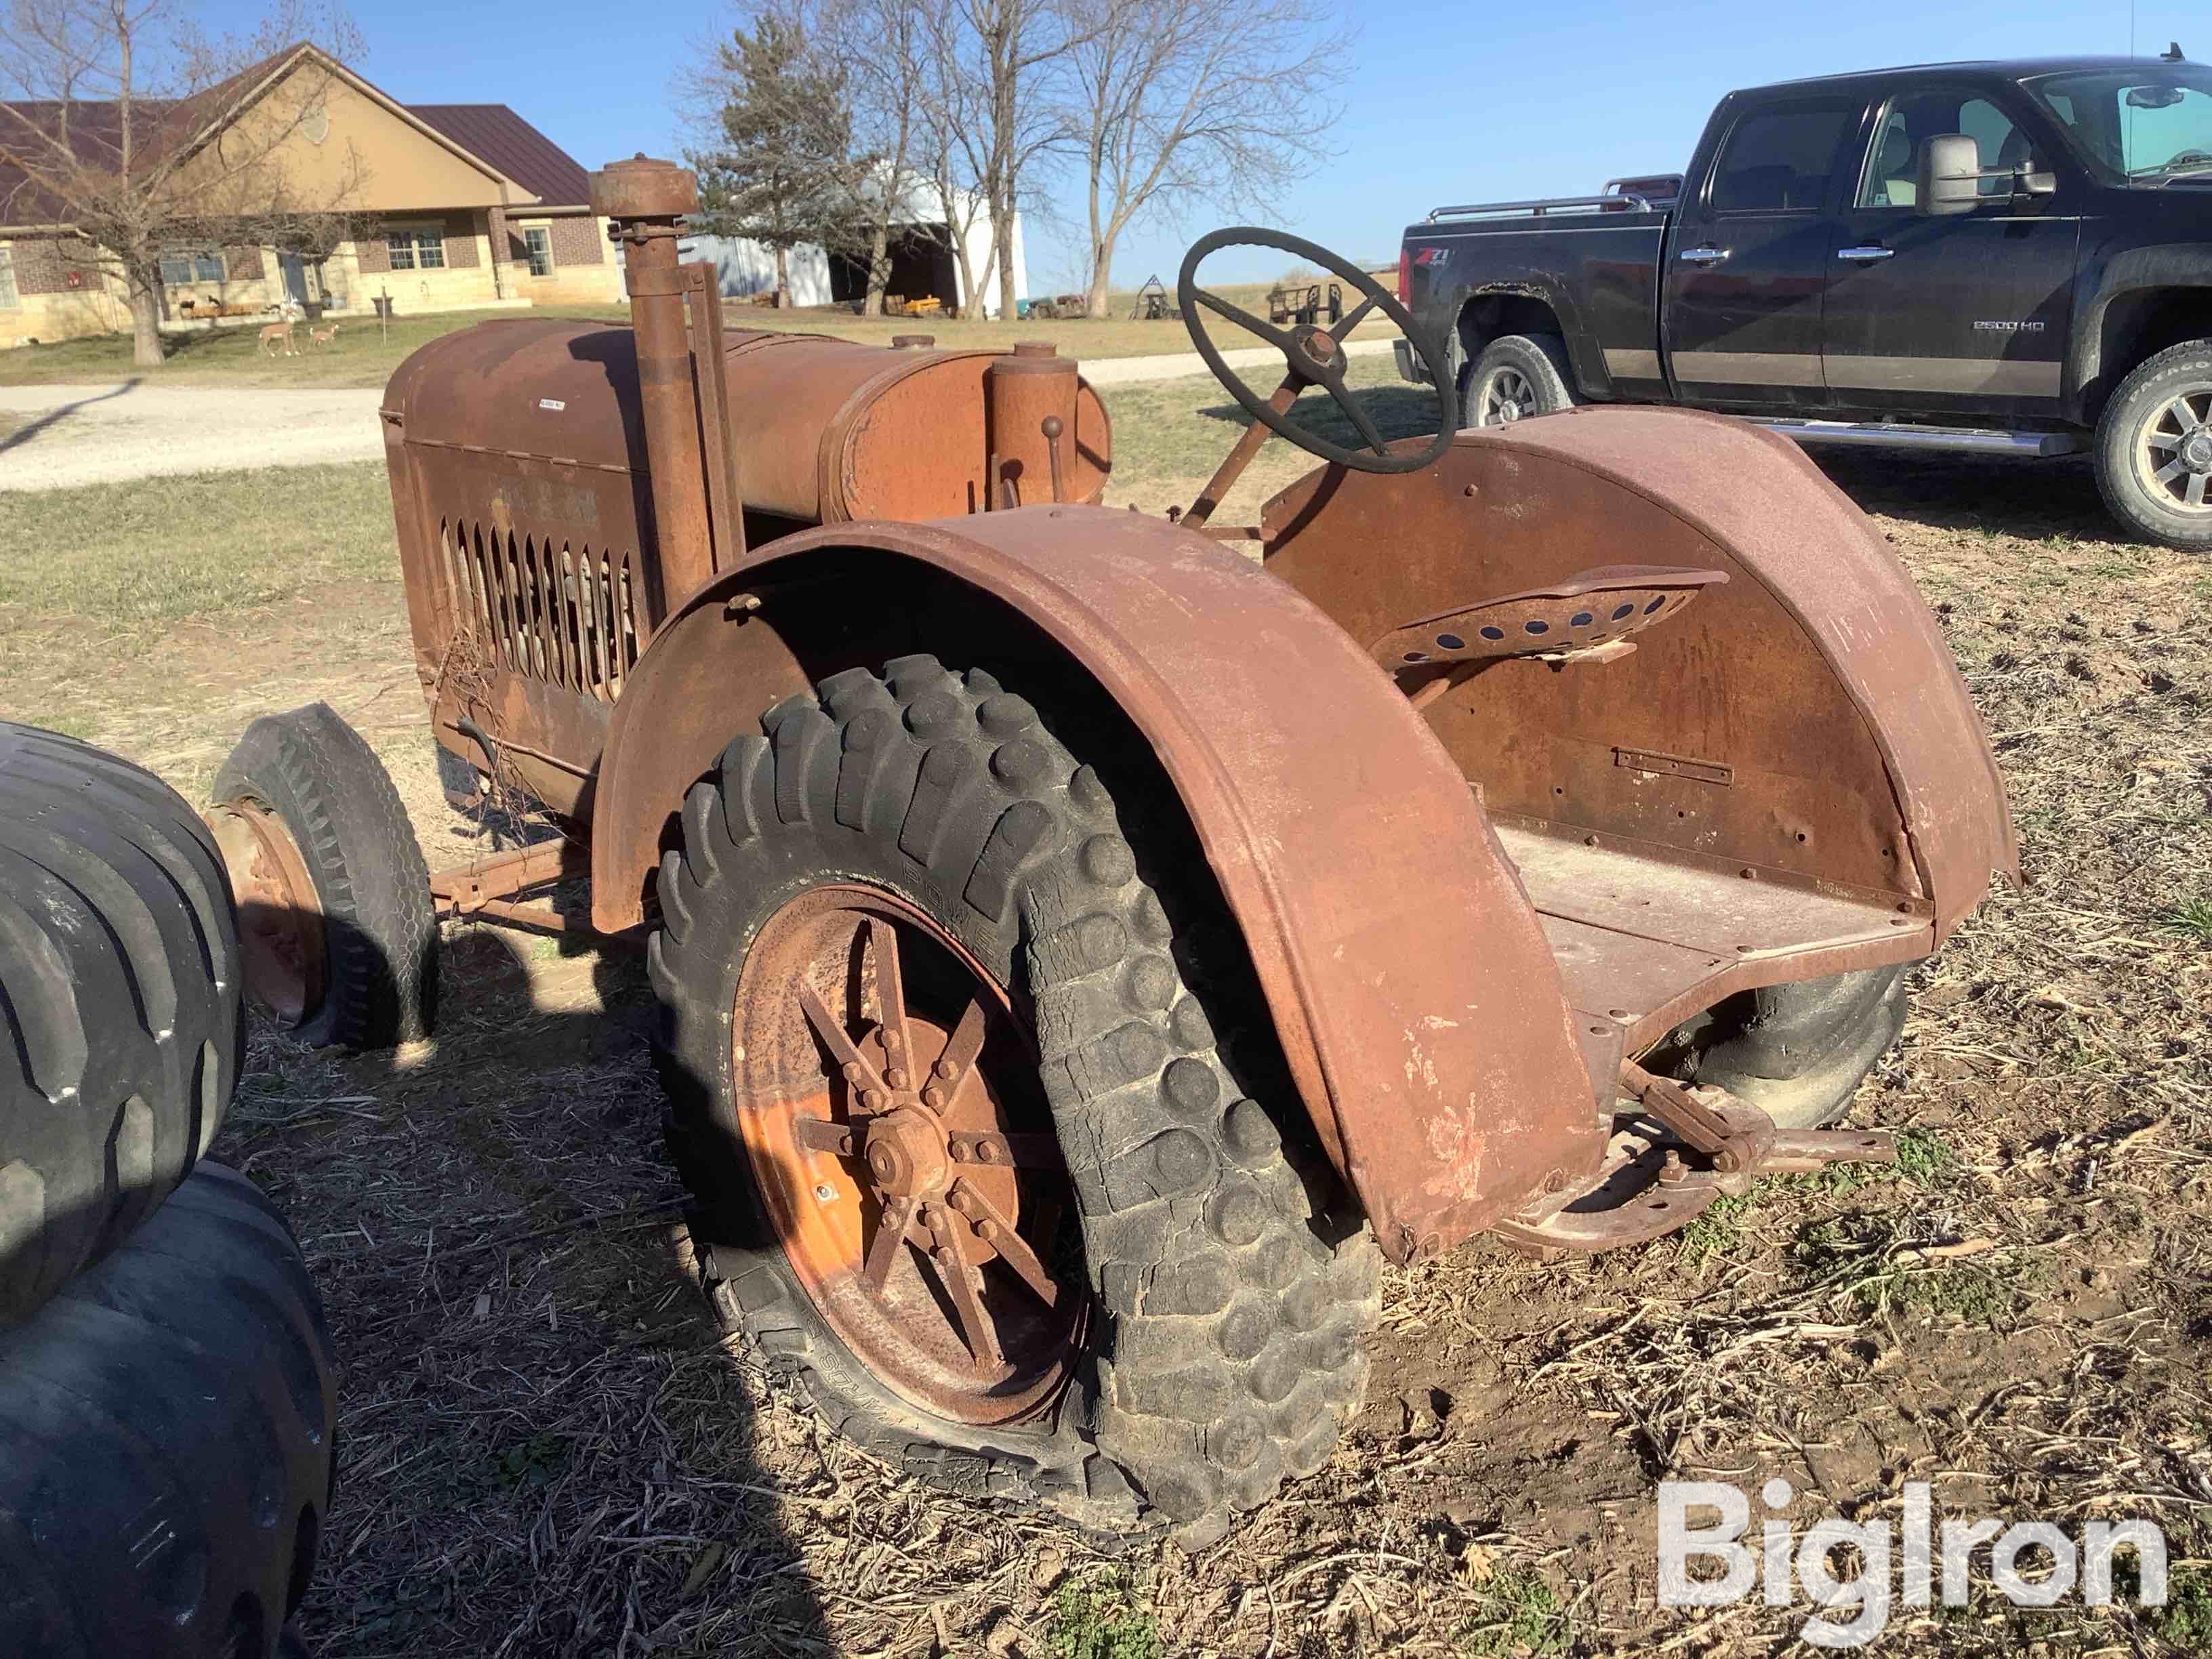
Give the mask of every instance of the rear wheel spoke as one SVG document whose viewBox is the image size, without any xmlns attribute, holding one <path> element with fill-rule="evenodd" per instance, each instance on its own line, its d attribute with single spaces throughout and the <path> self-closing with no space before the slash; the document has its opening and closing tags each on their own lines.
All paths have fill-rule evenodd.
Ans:
<svg viewBox="0 0 2212 1659">
<path fill-rule="evenodd" d="M 797 1116 L 791 1121 L 793 1139 L 803 1148 L 842 1156 L 854 1156 L 859 1148 L 853 1131 L 846 1126 L 830 1120 L 808 1116 Z"/>
<path fill-rule="evenodd" d="M 985 1012 L 980 1001 L 970 1001 L 933 1066 L 933 1086 L 941 1088 L 948 1099 L 966 1083 L 968 1076 L 982 1048 L 987 1033 Z"/>
<path fill-rule="evenodd" d="M 893 1197 L 884 1202 L 876 1236 L 869 1249 L 861 1273 L 862 1283 L 872 1292 L 881 1294 L 913 1224 L 919 1201 L 912 1198 Z"/>
<path fill-rule="evenodd" d="M 2168 405 L 2166 412 L 2174 417 L 2185 433 L 2199 423 L 2199 418 L 2191 406 L 2187 393 L 2173 398 Z"/>
<path fill-rule="evenodd" d="M 837 1061 L 848 1079 L 863 1089 L 884 1091 L 887 1086 L 848 1036 L 841 1021 L 827 1008 L 811 986 L 801 986 L 799 995 L 801 1007 L 811 1026 Z"/>
<path fill-rule="evenodd" d="M 914 1064 L 902 969 L 896 933 L 890 921 L 873 917 L 868 922 L 868 950 L 878 1005 L 879 1019 L 886 1059 L 887 1082 L 895 1089 L 908 1085 Z"/>
<path fill-rule="evenodd" d="M 2208 475 L 2202 472 L 2191 473 L 2185 492 L 2186 503 L 2192 507 L 2200 507 L 2204 504 Z"/>
<path fill-rule="evenodd" d="M 992 1231 L 985 1241 L 1022 1282 L 1048 1309 L 1057 1305 L 1059 1288 L 1026 1241 L 1023 1239 L 1007 1217 L 973 1187 L 963 1182 L 955 1187 L 954 1191 L 963 1195 L 973 1221 L 988 1223 Z"/>
<path fill-rule="evenodd" d="M 941 1204 L 933 1206 L 929 1229 L 934 1245 L 929 1255 L 930 1262 L 953 1304 L 963 1340 L 973 1358 L 980 1364 L 1003 1364 L 1004 1354 L 976 1287 L 975 1275 L 962 1248 L 957 1224 L 948 1207 Z"/>
<path fill-rule="evenodd" d="M 2168 483 L 2188 471 L 2187 463 L 2180 459 L 2176 459 L 2157 471 L 2154 476 L 2156 481 L 2162 483 Z"/>
</svg>

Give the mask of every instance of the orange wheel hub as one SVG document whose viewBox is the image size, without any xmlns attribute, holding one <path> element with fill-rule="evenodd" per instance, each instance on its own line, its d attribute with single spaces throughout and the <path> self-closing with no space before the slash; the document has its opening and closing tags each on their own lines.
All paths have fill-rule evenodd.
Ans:
<svg viewBox="0 0 2212 1659">
<path fill-rule="evenodd" d="M 884 1382 L 914 1403 L 964 1422 L 993 1425 L 1017 1421 L 1048 1407 L 1072 1374 L 1088 1314 L 1067 1174 L 1042 1093 L 1034 1041 L 1005 988 L 939 925 L 910 902 L 874 889 L 840 884 L 812 890 L 790 901 L 762 927 L 742 967 L 733 1010 L 732 1080 L 738 1127 L 769 1216 L 793 1268 L 830 1329 Z"/>
</svg>

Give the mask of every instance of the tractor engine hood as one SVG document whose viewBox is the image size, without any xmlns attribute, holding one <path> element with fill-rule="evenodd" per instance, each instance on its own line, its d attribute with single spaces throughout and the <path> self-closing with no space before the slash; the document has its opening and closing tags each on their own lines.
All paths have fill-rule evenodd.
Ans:
<svg viewBox="0 0 2212 1659">
<path fill-rule="evenodd" d="M 747 510 L 808 523 L 940 518 L 1007 506 L 1097 501 L 1110 470 L 1110 426 L 1103 404 L 1073 362 L 1046 345 L 1023 343 L 1009 352 L 874 346 L 812 334 L 732 329 L 724 332 L 722 361 L 739 494 Z M 406 442 L 643 476 L 649 471 L 634 332 L 627 325 L 528 317 L 486 322 L 439 338 L 410 356 L 388 383 L 382 415 Z M 1000 479 L 999 501 L 986 500 L 992 477 Z"/>
</svg>

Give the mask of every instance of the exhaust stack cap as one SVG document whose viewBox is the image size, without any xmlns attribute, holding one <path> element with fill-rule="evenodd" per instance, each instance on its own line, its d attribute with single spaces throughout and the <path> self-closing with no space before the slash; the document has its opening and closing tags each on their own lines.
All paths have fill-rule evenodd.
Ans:
<svg viewBox="0 0 2212 1659">
<path fill-rule="evenodd" d="M 667 160 L 647 158 L 641 152 L 630 160 L 615 162 L 591 174 L 590 200 L 593 213 L 617 220 L 671 219 L 698 212 L 699 200 L 696 177 L 690 170 Z"/>
</svg>

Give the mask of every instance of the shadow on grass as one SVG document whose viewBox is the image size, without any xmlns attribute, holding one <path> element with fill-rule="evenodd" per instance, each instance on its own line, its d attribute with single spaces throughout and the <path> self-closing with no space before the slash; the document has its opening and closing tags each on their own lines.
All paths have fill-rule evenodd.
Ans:
<svg viewBox="0 0 2212 1659">
<path fill-rule="evenodd" d="M 2040 540 L 2055 538 L 2107 543 L 2129 539 L 2127 533 L 2104 507 L 2087 457 L 2040 460 L 1957 454 L 1931 454 L 1901 449 L 1813 449 L 1807 452 L 1821 471 L 1864 511 L 1903 519 L 1931 527 Z"/>
<path fill-rule="evenodd" d="M 661 1144 L 661 1096 L 647 1052 L 653 1002 L 639 953 L 611 947 L 578 959 L 555 942 L 471 927 L 447 933 L 435 1052 L 348 1056 L 292 1042 L 255 1018 L 250 1061 L 217 1153 L 250 1174 L 289 1214 L 323 1293 L 342 1365 L 338 1471 L 322 1555 L 299 1620 L 310 1650 L 356 1656 L 827 1650 L 827 1629 L 805 1558 L 778 1522 L 780 1493 L 803 1505 L 817 1470 L 763 1464 L 757 1418 L 770 1396 L 763 1373 L 729 1357 L 689 1272 L 686 1196 Z"/>
<path fill-rule="evenodd" d="M 142 383 L 141 377 L 132 376 L 119 386 L 102 393 L 76 400 L 49 410 L 0 438 L 0 453 L 9 451 L 34 441 L 46 431 L 88 406 L 127 395 Z"/>
</svg>

